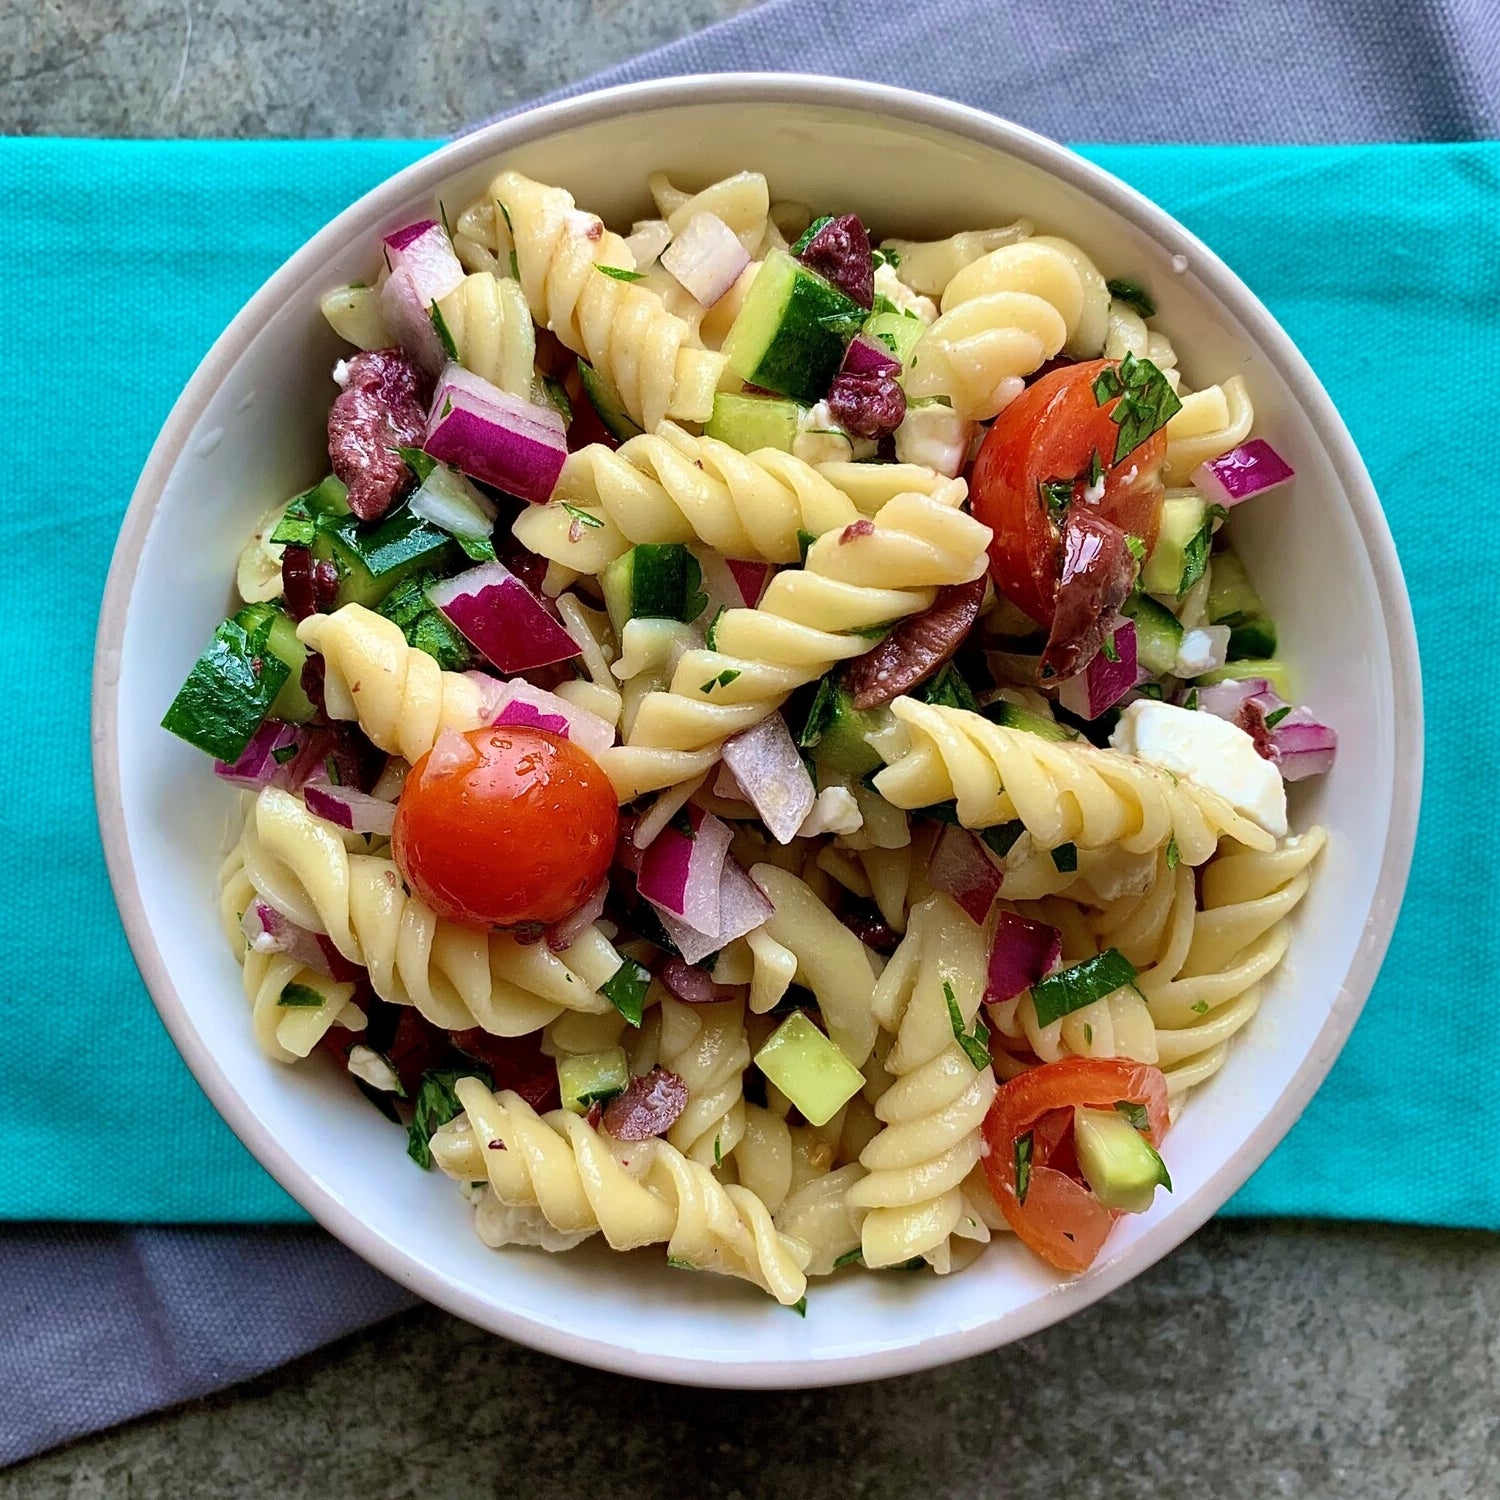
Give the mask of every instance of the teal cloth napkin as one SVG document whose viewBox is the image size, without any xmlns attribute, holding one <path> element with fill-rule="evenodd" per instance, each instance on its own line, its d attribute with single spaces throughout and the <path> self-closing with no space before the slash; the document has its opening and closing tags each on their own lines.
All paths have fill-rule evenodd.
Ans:
<svg viewBox="0 0 1500 1500">
<path fill-rule="evenodd" d="M 199 358 L 242 303 L 292 250 L 346 203 L 429 148 L 420 142 L 132 143 L 0 140 L 0 191 L 11 215 L 15 251 L 0 274 L 0 343 L 12 484 L 0 517 L 8 605 L 0 699 L 9 705 L 0 830 L 11 873 L 0 892 L 0 947 L 8 964 L 0 994 L 0 1218 L 246 1222 L 303 1216 L 220 1122 L 175 1053 L 136 974 L 112 904 L 95 827 L 89 766 L 89 678 L 95 614 L 119 521 L 154 435 Z M 1500 811 L 1475 783 L 1497 669 L 1489 641 L 1495 544 L 1486 534 L 1490 397 L 1500 381 L 1500 144 L 1424 147 L 1103 147 L 1084 153 L 1161 203 L 1234 265 L 1298 341 L 1344 414 L 1386 503 L 1415 606 L 1427 689 L 1428 763 L 1422 833 L 1405 908 L 1381 980 L 1348 1047 L 1308 1112 L 1228 1211 L 1500 1227 L 1500 1177 L 1491 1166 L 1500 1119 L 1500 1031 L 1488 1016 L 1491 960 L 1500 923 Z"/>
</svg>

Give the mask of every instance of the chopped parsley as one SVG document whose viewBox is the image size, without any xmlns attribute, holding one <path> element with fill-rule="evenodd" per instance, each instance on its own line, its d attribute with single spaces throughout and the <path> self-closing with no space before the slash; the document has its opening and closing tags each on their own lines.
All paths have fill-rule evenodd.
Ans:
<svg viewBox="0 0 1500 1500">
<path fill-rule="evenodd" d="M 976 1014 L 971 1032 L 965 1030 L 962 1015 L 951 983 L 945 980 L 942 985 L 954 1038 L 976 1069 L 982 1070 L 990 1065 L 988 1043 L 990 1034 L 989 1029 L 980 1015 Z"/>
<path fill-rule="evenodd" d="M 1016 1183 L 1016 1195 L 1019 1204 L 1024 1205 L 1029 1191 L 1031 1175 L 1034 1141 L 1032 1132 L 1028 1132 L 1014 1141 L 1014 1163 Z"/>
<path fill-rule="evenodd" d="M 1223 506 L 1211 505 L 1207 509 L 1202 526 L 1184 547 L 1184 566 L 1177 590 L 1179 598 L 1200 581 L 1206 570 L 1216 521 L 1221 520 L 1228 515 Z"/>
<path fill-rule="evenodd" d="M 705 634 L 705 643 L 708 650 L 716 650 L 716 630 L 721 618 L 726 611 L 727 606 L 720 605 L 708 627 Z"/>
<path fill-rule="evenodd" d="M 644 279 L 645 273 L 628 269 L 600 264 L 596 264 L 595 269 L 605 275 L 622 282 L 636 282 Z"/>
<path fill-rule="evenodd" d="M 1265 716 L 1265 725 L 1267 729 L 1273 728 L 1285 719 L 1292 710 L 1290 705 L 1285 705 Z"/>
<path fill-rule="evenodd" d="M 496 205 L 505 223 L 512 242 L 509 254 L 509 259 L 511 278 L 519 282 L 519 273 L 517 253 L 514 244 L 514 232 L 511 217 L 507 206 L 502 202 L 497 201 Z"/>
<path fill-rule="evenodd" d="M 1119 663 L 1120 655 L 1113 633 L 1105 637 L 1101 647 L 1102 653 L 1106 660 L 1113 663 Z"/>
<path fill-rule="evenodd" d="M 285 765 L 298 754 L 299 746 L 294 743 L 276 747 L 272 751 L 272 759 L 279 765 Z"/>
<path fill-rule="evenodd" d="M 670 1268 L 689 1271 L 695 1271 L 699 1269 L 693 1262 L 684 1258 L 668 1255 L 667 1264 Z"/>
<path fill-rule="evenodd" d="M 1187 694 L 1184 700 L 1184 707 L 1190 710 L 1196 710 L 1198 707 L 1198 695 L 1199 691 L 1195 686 Z"/>
<path fill-rule="evenodd" d="M 1089 1023 L 1084 1023 L 1084 1037 L 1086 1046 L 1092 1046 L 1094 1037 L 1092 1025 Z"/>
<path fill-rule="evenodd" d="M 790 1305 L 790 1310 L 794 1311 L 801 1317 L 805 1319 L 807 1312 L 807 1298 L 804 1294 L 796 1303 Z"/>
<path fill-rule="evenodd" d="M 1078 851 L 1075 844 L 1069 842 L 1060 845 L 1049 851 L 1056 870 L 1061 873 L 1075 873 L 1078 868 Z"/>
<path fill-rule="evenodd" d="M 562 509 L 576 521 L 589 528 L 602 528 L 605 524 L 602 518 L 596 516 L 568 502 L 562 502 Z"/>
<path fill-rule="evenodd" d="M 800 256 L 806 249 L 818 232 L 833 220 L 831 215 L 822 215 L 814 218 L 803 233 L 790 247 L 790 253 L 794 256 Z"/>
<path fill-rule="evenodd" d="M 916 313 L 900 307 L 883 293 L 878 292 L 874 295 L 873 302 L 872 315 L 883 314 L 916 318 Z"/>
<path fill-rule="evenodd" d="M 1106 281 L 1106 287 L 1112 298 L 1123 303 L 1139 314 L 1143 318 L 1152 318 L 1157 312 L 1156 304 L 1145 288 L 1136 282 L 1121 278 L 1112 278 Z"/>
<path fill-rule="evenodd" d="M 797 539 L 801 564 L 805 566 L 809 549 L 817 539 L 815 534 L 800 528 L 797 532 Z"/>
<path fill-rule="evenodd" d="M 716 1135 L 714 1142 L 714 1161 L 716 1167 L 722 1166 L 722 1156 L 721 1135 Z"/>
<path fill-rule="evenodd" d="M 1088 473 L 1088 480 L 1090 487 L 1097 487 L 1103 478 L 1104 469 L 1098 450 L 1094 449 L 1091 453 L 1090 465 Z"/>
<path fill-rule="evenodd" d="M 1121 1099 L 1115 1102 L 1113 1108 L 1120 1114 L 1138 1131 L 1145 1132 L 1150 1128 L 1148 1113 L 1145 1104 L 1134 1101 Z"/>
<path fill-rule="evenodd" d="M 489 1087 L 491 1080 L 482 1069 L 463 1070 L 429 1070 L 423 1073 L 414 1106 L 413 1118 L 408 1129 L 408 1156 L 426 1171 L 432 1164 L 430 1145 L 431 1137 L 438 1129 L 461 1113 L 463 1107 L 456 1094 L 454 1084 L 462 1077 L 477 1076 Z"/>
<path fill-rule="evenodd" d="M 877 269 L 884 265 L 889 265 L 893 271 L 899 268 L 901 257 L 899 252 L 891 248 L 881 247 L 872 250 L 872 264 Z"/>
<path fill-rule="evenodd" d="M 1209 1009 L 1209 1003 L 1205 1000 L 1200 1000 L 1190 1007 L 1195 1014 L 1202 1015 L 1207 1013 Z"/>
<path fill-rule="evenodd" d="M 701 685 L 700 691 L 705 694 L 711 693 L 715 687 L 728 686 L 740 676 L 741 672 L 736 669 L 726 668 L 717 675 Z"/>
<path fill-rule="evenodd" d="M 273 544 L 310 547 L 316 539 L 318 522 L 308 505 L 306 496 L 300 496 L 290 502 L 268 539 Z"/>
<path fill-rule="evenodd" d="M 1117 368 L 1105 368 L 1095 380 L 1092 388 L 1098 405 L 1119 397 L 1109 416 L 1120 430 L 1112 463 L 1117 464 L 1166 424 L 1181 408 L 1181 402 L 1160 370 L 1149 360 L 1138 360 L 1128 352 Z"/>
<path fill-rule="evenodd" d="M 625 958 L 612 976 L 601 987 L 600 991 L 632 1026 L 639 1027 L 642 1022 L 645 997 L 651 981 L 650 972 L 634 959 Z"/>
<path fill-rule="evenodd" d="M 429 306 L 429 317 L 450 360 L 458 360 L 458 351 L 456 343 L 437 302 L 433 301 Z"/>
<path fill-rule="evenodd" d="M 1180 850 L 1174 835 L 1169 838 L 1165 855 L 1167 868 L 1172 871 L 1180 864 Z"/>
<path fill-rule="evenodd" d="M 296 983 L 289 983 L 283 987 L 278 998 L 278 1006 L 292 1008 L 319 1008 L 327 1003 L 325 996 L 317 990 L 309 986 Z"/>
<path fill-rule="evenodd" d="M 978 703 L 973 692 L 956 666 L 950 660 L 920 691 L 921 700 L 929 704 L 974 712 L 978 712 Z"/>
<path fill-rule="evenodd" d="M 1146 549 L 1143 539 L 1137 535 L 1131 533 L 1126 535 L 1126 546 L 1131 555 L 1138 563 L 1144 560 L 1146 556 Z"/>
<path fill-rule="evenodd" d="M 856 1264 L 862 1262 L 862 1247 L 856 1247 L 838 1256 L 833 1264 L 833 1269 L 837 1270 L 851 1264 Z"/>
<path fill-rule="evenodd" d="M 417 477 L 419 481 L 426 482 L 438 465 L 438 461 L 418 447 L 401 446 L 396 450 L 401 458 Z"/>
<path fill-rule="evenodd" d="M 1038 482 L 1038 493 L 1040 502 L 1050 519 L 1056 524 L 1061 524 L 1073 497 L 1074 481 L 1067 479 L 1054 479 Z"/>
<path fill-rule="evenodd" d="M 1109 948 L 1090 959 L 1055 972 L 1036 982 L 1031 990 L 1038 1025 L 1046 1026 L 1123 987 L 1133 984 L 1137 976 L 1137 969 L 1118 949 Z"/>
</svg>

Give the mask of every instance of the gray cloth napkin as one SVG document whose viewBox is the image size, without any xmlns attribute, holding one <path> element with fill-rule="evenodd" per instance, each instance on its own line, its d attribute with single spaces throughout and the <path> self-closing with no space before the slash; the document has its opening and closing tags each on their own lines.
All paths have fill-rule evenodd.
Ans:
<svg viewBox="0 0 1500 1500">
<path fill-rule="evenodd" d="M 919 10 L 881 0 L 776 0 L 606 73 L 565 92 L 687 72 L 792 70 L 884 81 L 959 99 L 1067 141 L 1346 142 L 1491 138 L 1500 133 L 1500 6 L 1490 0 L 1308 0 L 1296 7 L 1246 6 L 1239 0 L 1015 0 L 926 0 Z M 412 1304 L 408 1295 L 319 1231 L 24 1226 L 0 1230 L 0 1465 L 100 1428 L 212 1391 L 267 1370 Z"/>
</svg>

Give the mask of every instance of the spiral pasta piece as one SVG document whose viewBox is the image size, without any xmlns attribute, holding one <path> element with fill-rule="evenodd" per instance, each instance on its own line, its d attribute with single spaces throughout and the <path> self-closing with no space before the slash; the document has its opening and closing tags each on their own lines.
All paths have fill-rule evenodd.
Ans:
<svg viewBox="0 0 1500 1500">
<path fill-rule="evenodd" d="M 665 417 L 704 422 L 712 415 L 713 397 L 726 365 L 722 355 L 690 346 L 691 328 L 667 311 L 655 294 L 610 275 L 600 267 L 631 268 L 632 258 L 620 237 L 606 230 L 598 217 L 578 211 L 566 190 L 541 184 L 512 169 L 498 175 L 488 191 L 506 220 L 513 243 L 517 275 L 536 323 L 551 330 L 566 347 L 587 359 L 615 390 L 629 415 L 647 431 L 655 431 Z"/>
<path fill-rule="evenodd" d="M 530 507 L 515 520 L 514 533 L 526 547 L 552 560 L 577 569 L 581 559 L 595 572 L 637 543 L 704 542 L 728 558 L 790 564 L 800 559 L 802 533 L 819 536 L 857 521 L 862 513 L 848 495 L 812 466 L 790 454 L 767 448 L 747 455 L 716 439 L 691 435 L 674 424 L 665 422 L 657 432 L 631 438 L 616 450 L 595 443 L 568 455 L 549 506 Z M 604 525 L 580 528 L 564 503 L 587 510 Z"/>
<path fill-rule="evenodd" d="M 945 285 L 940 315 L 915 346 L 905 384 L 911 398 L 946 396 L 961 417 L 987 421 L 1019 393 L 1022 378 L 1059 353 L 1078 328 L 1084 312 L 1084 284 L 1072 257 L 1042 239 L 1029 239 L 997 248 L 960 269 Z"/>
<path fill-rule="evenodd" d="M 824 535 L 810 546 L 803 568 L 777 573 L 757 607 L 724 611 L 714 626 L 715 647 L 685 651 L 677 664 L 668 689 L 644 696 L 623 745 L 604 751 L 599 758 L 622 800 L 687 779 L 710 765 L 724 739 L 766 718 L 798 687 L 821 676 L 835 664 L 869 651 L 873 641 L 865 632 L 928 608 L 941 585 L 969 582 L 985 572 L 989 528 L 933 496 L 906 494 L 895 497 L 864 529 Z"/>
<path fill-rule="evenodd" d="M 310 814 L 299 800 L 276 787 L 259 792 L 241 839 L 245 876 L 260 898 L 303 928 L 327 935 L 344 959 L 366 968 L 375 993 L 390 1003 L 415 1006 L 424 1018 L 446 1031 L 479 1027 L 495 1035 L 514 1036 L 538 1030 L 567 1010 L 604 1014 L 612 1006 L 598 990 L 620 967 L 620 954 L 593 924 L 565 952 L 553 953 L 545 943 L 523 944 L 508 934 L 464 927 L 438 917 L 423 901 L 408 894 L 396 865 L 388 858 L 350 853 L 335 828 Z"/>
<path fill-rule="evenodd" d="M 551 1228 L 580 1238 L 599 1231 L 613 1250 L 626 1250 L 663 1243 L 674 1263 L 748 1280 L 789 1306 L 805 1294 L 808 1247 L 778 1232 L 766 1207 L 745 1187 L 720 1183 L 709 1168 L 691 1160 L 666 1141 L 615 1142 L 577 1116 L 558 1110 L 541 1117 L 515 1092 L 492 1093 L 479 1079 L 465 1077 L 454 1085 L 465 1114 L 433 1135 L 433 1158 L 447 1174 L 461 1180 L 485 1180 L 502 1204 L 535 1209 Z"/>
<path fill-rule="evenodd" d="M 1115 845 L 1135 854 L 1161 848 L 1174 839 L 1183 865 L 1198 866 L 1211 858 L 1221 837 L 1230 836 L 1252 849 L 1270 851 L 1276 840 L 1218 795 L 1133 756 L 1076 742 L 1055 742 L 990 723 L 977 713 L 899 698 L 890 707 L 907 728 L 911 750 L 875 777 L 876 789 L 898 807 L 912 809 L 956 799 L 958 820 L 966 827 L 981 828 L 1019 819 L 1037 846 L 1048 850 L 1069 842 L 1081 849 Z"/>
<path fill-rule="evenodd" d="M 1162 477 L 1167 485 L 1187 485 L 1194 471 L 1203 463 L 1218 458 L 1247 439 L 1254 423 L 1253 406 L 1243 377 L 1234 376 L 1224 382 L 1184 396 L 1181 409 L 1166 424 L 1167 449 Z"/>
<path fill-rule="evenodd" d="M 681 1078 L 688 1091 L 687 1105 L 667 1133 L 667 1139 L 690 1159 L 706 1166 L 719 1165 L 740 1143 L 746 1132 L 746 1109 L 743 1096 L 743 1074 L 751 1059 L 744 1024 L 744 1000 L 690 1006 L 669 997 L 662 999 L 658 1063 Z"/>
<path fill-rule="evenodd" d="M 413 762 L 429 751 L 443 729 L 465 732 L 484 724 L 481 687 L 465 675 L 442 670 L 430 655 L 408 644 L 399 626 L 360 605 L 350 603 L 329 615 L 313 614 L 298 625 L 298 639 L 323 657 L 325 668 L 325 697 L 328 713 L 336 719 L 357 721 L 368 738 L 379 748 Z"/>
<path fill-rule="evenodd" d="M 535 360 L 535 331 L 525 297 L 517 281 L 482 271 L 470 274 L 437 303 L 461 365 L 505 391 L 524 400 L 530 400 Z"/>
<path fill-rule="evenodd" d="M 861 1237 L 865 1265 L 875 1268 L 896 1265 L 922 1255 L 941 1273 L 952 1268 L 950 1236 L 988 1241 L 988 1227 L 966 1212 L 962 1185 L 982 1156 L 980 1128 L 997 1088 L 987 1060 L 978 1067 L 957 1042 L 952 1011 L 956 1007 L 965 1030 L 971 1028 L 982 998 L 987 951 L 981 930 L 947 896 L 935 895 L 912 910 L 907 934 L 876 986 L 873 1006 L 882 1025 L 896 1034 L 884 1065 L 895 1080 L 875 1104 L 875 1114 L 886 1126 L 865 1148 L 859 1160 L 868 1173 L 848 1191 L 851 1207 L 867 1209 Z"/>
</svg>

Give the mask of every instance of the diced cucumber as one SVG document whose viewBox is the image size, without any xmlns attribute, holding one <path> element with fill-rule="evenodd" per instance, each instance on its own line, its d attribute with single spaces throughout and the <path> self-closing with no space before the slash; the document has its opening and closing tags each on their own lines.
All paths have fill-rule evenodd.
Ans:
<svg viewBox="0 0 1500 1500">
<path fill-rule="evenodd" d="M 618 1046 L 598 1052 L 565 1057 L 556 1060 L 562 1108 L 577 1114 L 586 1114 L 590 1105 L 596 1102 L 606 1102 L 626 1089 L 631 1078 L 625 1051 Z"/>
<path fill-rule="evenodd" d="M 1150 1209 L 1158 1186 L 1171 1190 L 1170 1178 L 1161 1157 L 1125 1115 L 1117 1111 L 1077 1107 L 1074 1112 L 1075 1140 L 1079 1169 L 1102 1206 L 1121 1212 L 1142 1213 Z"/>
<path fill-rule="evenodd" d="M 307 657 L 307 647 L 298 639 L 294 622 L 277 604 L 263 603 L 245 606 L 234 618 L 247 635 L 253 636 L 264 629 L 265 649 L 287 666 L 289 675 L 271 706 L 270 716 L 287 722 L 304 723 L 313 717 L 314 707 L 301 687 L 301 673 Z"/>
<path fill-rule="evenodd" d="M 1225 682 L 1264 679 L 1270 682 L 1272 688 L 1284 701 L 1295 702 L 1289 671 L 1285 662 L 1273 658 L 1237 660 L 1194 679 L 1194 685 L 1202 687 Z"/>
<path fill-rule="evenodd" d="M 402 508 L 374 523 L 363 523 L 351 515 L 334 525 L 321 528 L 313 545 L 314 558 L 334 560 L 340 574 L 337 604 L 357 603 L 374 609 L 397 584 L 421 570 L 448 571 L 462 559 L 461 551 L 448 533 Z"/>
<path fill-rule="evenodd" d="M 642 433 L 642 428 L 628 415 L 618 394 L 608 382 L 588 363 L 578 360 L 578 370 L 583 389 L 600 420 L 611 435 L 623 442 Z"/>
<path fill-rule="evenodd" d="M 1178 597 L 1197 580 L 1189 576 L 1189 550 L 1200 536 L 1207 520 L 1207 502 L 1194 496 L 1168 498 L 1164 501 L 1157 541 L 1142 571 L 1141 587 L 1148 593 L 1168 597 Z"/>
<path fill-rule="evenodd" d="M 690 623 L 706 608 L 707 598 L 700 590 L 701 566 L 685 545 L 679 543 L 639 544 L 609 564 L 599 576 L 607 610 L 618 637 L 627 622 L 636 618 L 662 618 Z"/>
<path fill-rule="evenodd" d="M 766 1041 L 754 1058 L 764 1077 L 776 1086 L 815 1128 L 825 1124 L 864 1086 L 863 1076 L 835 1044 L 800 1010 L 789 1016 Z"/>
<path fill-rule="evenodd" d="M 825 395 L 842 362 L 847 344 L 864 323 L 866 312 L 848 296 L 782 250 L 768 253 L 724 342 L 722 350 L 732 371 L 745 381 L 811 406 Z"/>
<path fill-rule="evenodd" d="M 722 441 L 744 454 L 767 448 L 790 453 L 798 433 L 801 410 L 795 402 L 776 398 L 749 396 L 720 392 L 715 397 L 712 416 L 704 428 L 704 435 Z"/>
<path fill-rule="evenodd" d="M 998 698 L 981 710 L 984 717 L 1002 727 L 1030 733 L 1047 740 L 1057 742 L 1076 740 L 1080 738 L 1078 732 L 1039 713 Z"/>
<path fill-rule="evenodd" d="M 282 518 L 268 540 L 274 543 L 311 546 L 319 526 L 351 514 L 347 502 L 347 487 L 335 475 L 329 475 L 316 486 L 293 498 L 288 504 Z"/>
<path fill-rule="evenodd" d="M 434 574 L 422 573 L 407 578 L 395 586 L 380 604 L 378 612 L 401 628 L 409 644 L 431 655 L 444 670 L 459 672 L 469 670 L 477 664 L 478 658 L 469 642 L 427 598 L 427 589 L 437 580 Z"/>
<path fill-rule="evenodd" d="M 1207 610 L 1209 623 L 1229 625 L 1231 631 L 1228 650 L 1228 660 L 1273 656 L 1277 648 L 1277 631 L 1240 560 L 1231 550 L 1214 554 L 1211 562 Z"/>
<path fill-rule="evenodd" d="M 1166 607 L 1145 594 L 1136 593 L 1127 597 L 1120 607 L 1122 613 L 1135 622 L 1137 662 L 1153 674 L 1167 674 L 1173 670 L 1184 631 L 1179 621 Z"/>
<path fill-rule="evenodd" d="M 233 618 L 220 625 L 165 714 L 161 726 L 216 758 L 231 764 L 237 761 L 265 718 L 289 676 L 289 667 L 268 649 L 269 622 L 263 620 L 249 633 Z"/>
<path fill-rule="evenodd" d="M 909 364 L 912 353 L 927 327 L 919 318 L 902 313 L 876 312 L 868 318 L 862 331 L 866 338 L 878 343 L 900 361 L 904 370 Z"/>
<path fill-rule="evenodd" d="M 883 707 L 866 710 L 854 709 L 850 695 L 831 675 L 822 678 L 798 741 L 800 747 L 811 751 L 814 760 L 822 768 L 856 779 L 882 766 L 885 762 L 866 737 L 888 726 L 891 721 L 890 711 Z"/>
</svg>

